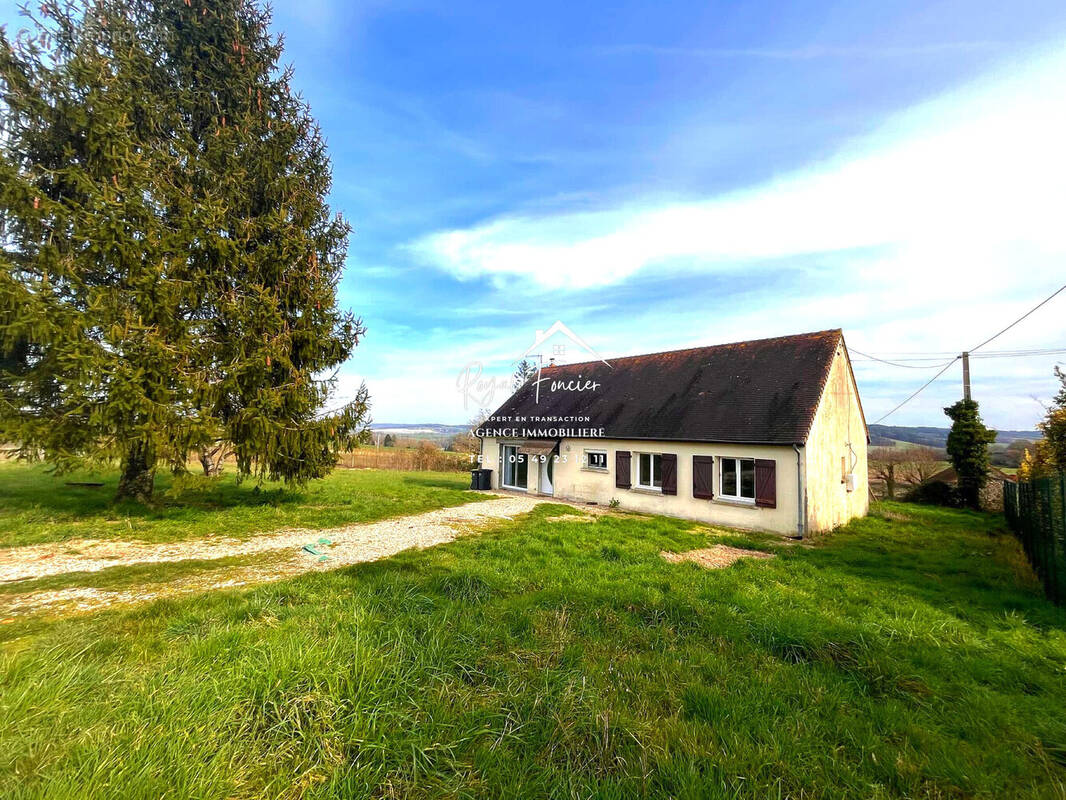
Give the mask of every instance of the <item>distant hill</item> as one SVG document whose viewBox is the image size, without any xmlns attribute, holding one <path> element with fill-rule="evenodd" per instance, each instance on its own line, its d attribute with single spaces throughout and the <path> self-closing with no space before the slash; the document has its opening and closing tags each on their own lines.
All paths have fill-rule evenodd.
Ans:
<svg viewBox="0 0 1066 800">
<path fill-rule="evenodd" d="M 370 427 L 376 440 L 390 434 L 397 442 L 430 441 L 444 448 L 455 436 L 467 433 L 470 429 L 470 425 L 448 425 L 436 423 L 371 423 Z"/>
<path fill-rule="evenodd" d="M 903 442 L 943 449 L 945 447 L 949 428 L 893 426 L 875 424 L 869 426 L 872 444 L 876 446 Z M 446 439 L 469 431 L 469 425 L 451 425 L 436 423 L 371 423 L 371 429 L 376 433 L 389 434 L 402 437 L 431 440 Z M 997 431 L 996 443 L 1004 445 L 1017 439 L 1037 440 L 1043 437 L 1038 431 Z"/>
<path fill-rule="evenodd" d="M 937 448 L 945 448 L 950 428 L 891 426 L 874 424 L 869 426 L 872 445 L 887 445 L 896 442 L 905 442 Z M 1043 437 L 1038 431 L 997 431 L 996 444 L 1005 444 L 1018 439 L 1024 439 L 1034 441 Z"/>
<path fill-rule="evenodd" d="M 469 431 L 470 425 L 449 425 L 433 423 L 371 423 L 371 430 L 376 432 L 397 434 L 407 436 L 415 436 L 420 434 L 429 435 L 444 435 L 449 436 Z"/>
</svg>

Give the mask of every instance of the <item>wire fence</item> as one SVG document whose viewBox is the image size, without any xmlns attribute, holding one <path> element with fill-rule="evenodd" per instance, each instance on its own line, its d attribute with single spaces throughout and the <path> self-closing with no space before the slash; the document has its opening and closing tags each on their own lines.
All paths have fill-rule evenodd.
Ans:
<svg viewBox="0 0 1066 800">
<path fill-rule="evenodd" d="M 1019 537 L 1027 557 L 1044 585 L 1047 596 L 1058 605 L 1066 603 L 1066 474 L 1062 473 L 1053 476 L 1020 483 L 1004 482 L 1004 510 L 1010 527 Z"/>
</svg>

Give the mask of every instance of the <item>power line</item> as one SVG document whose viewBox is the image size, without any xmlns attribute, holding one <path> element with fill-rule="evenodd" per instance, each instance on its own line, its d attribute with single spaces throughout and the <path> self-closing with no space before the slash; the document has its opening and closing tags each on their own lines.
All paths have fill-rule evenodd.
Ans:
<svg viewBox="0 0 1066 800">
<path fill-rule="evenodd" d="M 892 351 L 890 352 L 884 352 L 877 354 L 879 355 L 896 357 L 897 356 L 953 356 L 957 354 L 955 351 Z"/>
<path fill-rule="evenodd" d="M 1048 349 L 1042 350 L 1021 351 L 1013 353 L 980 353 L 975 355 L 971 354 L 971 357 L 977 359 L 1002 358 L 1014 358 L 1036 356 L 1056 355 L 1066 353 L 1066 349 Z"/>
<path fill-rule="evenodd" d="M 998 350 L 984 351 L 980 357 L 1005 356 L 1017 354 L 1040 353 L 1047 353 L 1062 352 L 1064 348 L 1058 347 L 1048 347 L 1044 348 L 1020 348 L 1008 350 Z"/>
<path fill-rule="evenodd" d="M 953 364 L 961 358 L 961 356 L 957 356 L 949 362 L 935 375 L 930 380 L 899 404 L 872 424 L 878 424 L 901 408 L 930 385 L 949 369 Z"/>
<path fill-rule="evenodd" d="M 878 357 L 882 356 L 895 358 L 898 360 L 912 360 L 907 358 L 899 358 L 903 356 L 916 356 L 926 357 L 926 360 L 930 360 L 930 357 L 940 356 L 940 357 L 957 355 L 957 351 L 888 351 L 870 354 Z M 1058 349 L 1058 346 L 1048 346 L 1045 348 L 1014 348 L 1006 350 L 995 350 L 985 351 L 984 355 L 1001 355 L 1022 352 L 1036 352 L 1046 349 Z"/>
<path fill-rule="evenodd" d="M 893 366 L 914 369 L 933 369 L 939 366 L 946 366 L 942 363 L 937 365 L 920 365 L 906 364 L 882 359 L 877 357 L 852 348 L 851 351 L 870 360 Z M 901 359 L 901 361 L 912 360 L 927 360 L 925 359 Z M 953 363 L 954 359 L 952 359 L 948 364 Z"/>
<path fill-rule="evenodd" d="M 996 334 L 975 347 L 969 350 L 971 353 L 987 344 L 1015 326 L 1066 289 L 1066 283 L 1027 312 Z"/>
<path fill-rule="evenodd" d="M 1009 325 L 991 337 L 967 351 L 967 355 L 991 342 L 1018 324 L 1059 294 L 1066 290 L 1066 283 Z M 935 381 L 948 370 L 955 361 L 959 360 L 963 356 L 958 356 L 944 366 L 941 370 L 911 395 L 872 424 L 877 424 L 893 414 L 909 402 Z M 968 390 L 968 381 L 967 384 L 967 399 L 969 399 Z"/>
<path fill-rule="evenodd" d="M 916 369 L 935 369 L 943 365 L 942 356 L 938 358 L 929 357 L 917 358 L 900 358 L 893 360 L 888 360 L 850 348 L 850 352 L 857 353 L 865 358 L 852 359 L 853 362 L 874 361 L 894 366 Z M 990 351 L 971 355 L 973 359 L 1012 358 L 1066 354 L 1066 349 L 1056 348 L 1022 350 L 1012 351 Z M 931 365 L 915 365 L 901 362 L 925 362 L 934 361 L 939 362 Z"/>
</svg>

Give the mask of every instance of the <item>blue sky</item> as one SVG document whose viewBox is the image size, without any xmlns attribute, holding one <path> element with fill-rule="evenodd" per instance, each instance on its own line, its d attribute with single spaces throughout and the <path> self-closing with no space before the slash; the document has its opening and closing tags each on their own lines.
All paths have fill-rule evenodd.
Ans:
<svg viewBox="0 0 1066 800">
<path fill-rule="evenodd" d="M 362 316 L 370 332 L 340 376 L 342 394 L 366 380 L 380 422 L 464 422 L 473 412 L 455 386 L 458 373 L 473 361 L 496 375 L 558 318 L 608 357 L 842 326 L 851 347 L 888 358 L 957 352 L 990 336 L 1066 281 L 1066 101 L 1066 4 L 1056 2 L 940 2 L 552 3 L 496 8 L 486 4 L 308 0 L 275 6 L 275 27 L 286 34 L 288 60 L 329 141 L 335 180 L 332 202 L 355 226 L 340 301 Z M 1055 389 L 1052 368 L 1064 355 L 974 360 L 974 392 L 990 425 L 1030 429 Z M 875 421 L 932 375 L 932 371 L 855 361 L 868 421 Z M 988 350 L 1066 347 L 1066 294 L 995 342 Z M 960 395 L 957 367 L 886 423 L 947 425 L 941 409 Z M 0 0 L 0 20 L 19 25 L 11 0 Z"/>
</svg>

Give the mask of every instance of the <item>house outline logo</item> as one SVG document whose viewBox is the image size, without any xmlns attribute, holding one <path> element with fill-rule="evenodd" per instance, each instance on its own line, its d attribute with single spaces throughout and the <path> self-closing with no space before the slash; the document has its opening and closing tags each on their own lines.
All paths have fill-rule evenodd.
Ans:
<svg viewBox="0 0 1066 800">
<path fill-rule="evenodd" d="M 471 401 L 482 407 L 493 405 L 496 392 L 504 392 L 509 396 L 516 390 L 512 385 L 512 376 L 494 376 L 486 374 L 483 363 L 478 360 L 471 360 L 458 373 L 456 379 L 456 389 L 463 397 L 464 408 L 469 409 Z M 511 362 L 512 368 L 522 360 L 531 355 L 537 355 L 536 382 L 536 402 L 539 403 L 540 383 L 548 379 L 542 377 L 543 355 L 534 352 L 544 345 L 551 337 L 560 334 L 611 369 L 614 367 L 586 342 L 558 320 L 545 331 L 537 330 L 534 342 L 518 358 Z M 575 381 L 568 381 L 566 391 L 575 391 L 598 388 L 599 384 L 581 389 L 568 385 L 579 383 Z"/>
<path fill-rule="evenodd" d="M 584 350 L 611 369 L 614 367 L 585 341 L 571 330 L 561 320 L 557 320 L 545 331 L 537 331 L 533 344 L 524 351 L 519 358 L 524 359 L 538 349 L 555 334 L 559 333 Z M 535 402 L 539 404 L 540 385 L 542 381 L 543 355 L 537 353 L 538 357 L 537 370 L 535 385 Z"/>
<path fill-rule="evenodd" d="M 561 333 L 574 343 L 592 355 L 607 366 L 611 367 L 610 363 L 580 337 L 574 333 L 561 321 L 557 320 L 545 331 L 538 331 L 533 344 L 523 352 L 520 358 L 524 358 L 531 354 L 535 349 L 539 348 L 549 339 L 557 333 Z"/>
</svg>

